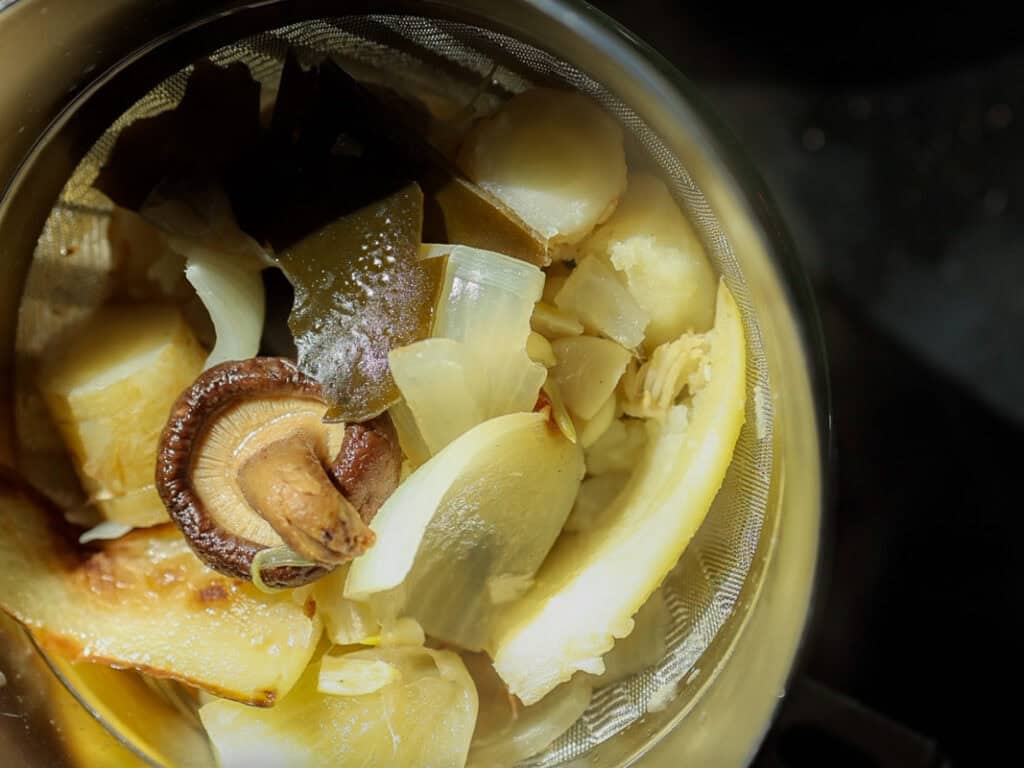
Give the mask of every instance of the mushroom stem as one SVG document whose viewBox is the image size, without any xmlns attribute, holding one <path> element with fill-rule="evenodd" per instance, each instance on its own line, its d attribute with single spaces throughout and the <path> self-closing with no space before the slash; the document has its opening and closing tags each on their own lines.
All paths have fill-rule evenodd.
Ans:
<svg viewBox="0 0 1024 768">
<path fill-rule="evenodd" d="M 264 446 L 243 463 L 238 473 L 239 486 L 248 504 L 273 527 L 289 547 L 302 556 L 323 565 L 338 565 L 349 561 L 366 551 L 374 543 L 374 534 L 363 521 L 354 506 L 335 488 L 317 453 L 315 440 L 304 431 L 297 431 Z"/>
</svg>

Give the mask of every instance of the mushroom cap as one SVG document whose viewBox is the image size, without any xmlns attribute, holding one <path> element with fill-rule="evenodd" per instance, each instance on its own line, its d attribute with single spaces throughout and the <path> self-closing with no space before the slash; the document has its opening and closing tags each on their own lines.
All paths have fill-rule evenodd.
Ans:
<svg viewBox="0 0 1024 768">
<path fill-rule="evenodd" d="M 241 579 L 250 579 L 252 560 L 259 551 L 285 545 L 280 535 L 247 502 L 238 483 L 238 469 L 264 446 L 300 429 L 314 437 L 318 456 L 326 467 L 330 458 L 337 455 L 344 440 L 345 424 L 323 424 L 325 405 L 319 384 L 286 359 L 261 357 L 227 362 L 205 371 L 176 401 L 160 439 L 155 483 L 172 519 L 184 533 L 198 557 L 214 570 Z M 298 586 L 323 576 L 330 568 L 281 566 L 262 571 L 263 582 L 276 587 Z"/>
</svg>

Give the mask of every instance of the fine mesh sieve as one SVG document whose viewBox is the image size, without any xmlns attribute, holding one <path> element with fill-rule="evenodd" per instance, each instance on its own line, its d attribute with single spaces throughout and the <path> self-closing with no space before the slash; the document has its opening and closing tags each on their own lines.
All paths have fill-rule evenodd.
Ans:
<svg viewBox="0 0 1024 768">
<path fill-rule="evenodd" d="M 455 22 L 404 15 L 363 15 L 300 22 L 261 33 L 215 51 L 210 57 L 215 63 L 244 62 L 270 95 L 274 92 L 286 51 L 291 47 L 305 64 L 328 54 L 360 80 L 380 82 L 429 102 L 433 99 L 471 107 L 479 115 L 491 111 L 503 98 L 538 83 L 574 89 L 594 99 L 619 120 L 628 134 L 632 161 L 655 166 L 696 227 L 717 270 L 724 276 L 741 310 L 748 348 L 746 419 L 727 478 L 703 526 L 662 588 L 670 618 L 665 655 L 656 666 L 614 685 L 597 690 L 588 710 L 576 725 L 545 752 L 525 764 L 539 767 L 567 764 L 643 718 L 651 705 L 661 707 L 669 694 L 680 711 L 693 701 L 741 629 L 749 600 L 741 602 L 741 589 L 761 572 L 758 554 L 778 523 L 768 505 L 773 459 L 772 391 L 757 316 L 739 263 L 709 204 L 681 161 L 635 112 L 600 83 L 550 53 L 495 31 Z M 110 263 L 101 241 L 112 204 L 91 185 L 121 129 L 135 120 L 173 107 L 183 94 L 190 67 L 166 79 L 116 119 L 86 155 L 64 187 L 39 239 L 20 310 L 17 341 L 19 402 L 17 423 L 21 470 L 66 505 L 74 505 L 73 483 L 62 487 L 60 477 L 73 477 L 52 460 L 59 452 L 59 442 L 37 427 L 41 409 L 29 385 L 32 368 L 53 338 L 107 296 Z M 94 239 L 96 247 L 80 248 L 86 238 Z"/>
</svg>

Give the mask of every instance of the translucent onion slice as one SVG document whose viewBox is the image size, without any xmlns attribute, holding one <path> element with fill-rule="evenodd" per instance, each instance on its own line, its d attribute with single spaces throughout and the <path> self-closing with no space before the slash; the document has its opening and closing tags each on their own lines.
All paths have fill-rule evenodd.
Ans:
<svg viewBox="0 0 1024 768">
<path fill-rule="evenodd" d="M 225 361 L 249 359 L 258 353 L 265 317 L 265 293 L 261 274 L 262 264 L 251 262 L 228 253 L 211 251 L 195 244 L 182 245 L 176 244 L 176 250 L 182 251 L 187 260 L 185 275 L 208 310 L 215 329 L 216 341 L 205 362 L 206 369 Z"/>
<path fill-rule="evenodd" d="M 582 260 L 569 276 L 555 298 L 555 304 L 560 310 L 579 319 L 589 332 L 607 337 L 630 349 L 638 347 L 644 340 L 644 333 L 649 321 L 649 315 L 640 305 L 614 270 L 599 257 L 589 257 Z"/>
<path fill-rule="evenodd" d="M 511 696 L 487 657 L 482 654 L 466 654 L 463 658 L 476 685 L 480 701 L 480 709 L 468 760 L 469 768 L 507 768 L 540 753 L 574 725 L 589 705 L 592 691 L 591 681 L 585 675 L 577 675 L 569 682 L 555 689 L 539 703 L 525 708 Z"/>
<path fill-rule="evenodd" d="M 551 370 L 551 377 L 557 382 L 566 405 L 573 414 L 585 420 L 593 419 L 612 395 L 631 358 L 630 353 L 620 345 L 610 340 L 587 336 L 555 340 L 552 345 L 557 362 Z"/>
<path fill-rule="evenodd" d="M 531 360 L 526 348 L 530 331 L 530 314 L 543 289 L 544 274 L 535 266 L 493 252 L 457 245 L 449 250 L 442 288 L 442 298 L 434 324 L 434 337 L 392 350 L 388 357 L 391 372 L 429 453 L 434 454 L 474 426 L 496 416 L 532 410 L 547 372 L 543 365 Z"/>
<path fill-rule="evenodd" d="M 329 673 L 336 662 L 347 668 L 346 675 L 352 687 L 375 688 L 368 679 L 376 675 L 394 678 L 371 691 L 356 695 L 325 694 L 317 690 L 321 680 L 321 665 L 311 664 L 292 691 L 272 709 L 259 710 L 216 699 L 201 706 L 199 716 L 213 745 L 221 768 L 252 768 L 256 766 L 286 766 L 293 768 L 332 766 L 387 766 L 391 768 L 459 768 L 465 764 L 478 709 L 477 692 L 460 658 L 451 652 L 408 648 L 374 648 L 341 655 L 342 662 L 325 661 Z M 356 665 L 362 668 L 362 679 L 354 673 Z"/>
<path fill-rule="evenodd" d="M 413 473 L 382 506 L 372 525 L 378 544 L 351 565 L 345 588 L 346 597 L 363 601 L 373 597 L 381 613 L 416 617 L 429 635 L 468 649 L 480 649 L 488 642 L 496 610 L 492 592 L 500 595 L 511 577 L 530 578 L 542 563 L 568 515 L 583 474 L 582 451 L 553 428 L 544 413 L 519 413 L 494 418 L 470 430 Z"/>
<path fill-rule="evenodd" d="M 710 357 L 711 378 L 689 406 L 675 406 L 662 424 L 649 423 L 655 434 L 628 485 L 593 529 L 562 538 L 536 576 L 536 586 L 503 614 L 492 651 L 496 669 L 509 687 L 526 705 L 533 704 L 578 671 L 603 674 L 602 656 L 633 629 L 633 617 L 678 560 L 707 513 L 727 471 L 744 418 L 746 356 L 743 329 L 737 307 L 724 283 L 720 283 Z"/>
</svg>

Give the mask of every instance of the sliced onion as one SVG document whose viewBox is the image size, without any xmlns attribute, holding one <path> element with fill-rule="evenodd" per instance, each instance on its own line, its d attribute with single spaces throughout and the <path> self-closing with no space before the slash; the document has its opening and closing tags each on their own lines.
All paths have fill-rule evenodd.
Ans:
<svg viewBox="0 0 1024 768">
<path fill-rule="evenodd" d="M 208 310 L 215 329 L 216 342 L 205 363 L 206 369 L 228 360 L 243 360 L 254 356 L 258 353 L 265 317 L 265 298 L 263 282 L 259 269 L 254 269 L 230 254 L 211 251 L 195 245 L 184 248 L 187 261 L 185 275 Z"/>
<path fill-rule="evenodd" d="M 250 568 L 250 574 L 253 585 L 263 592 L 268 594 L 280 591 L 280 589 L 267 585 L 262 578 L 262 571 L 266 569 L 272 569 L 280 567 L 293 567 L 308 568 L 317 566 L 317 563 L 304 559 L 286 546 L 262 549 L 253 558 Z"/>
<path fill-rule="evenodd" d="M 596 256 L 584 258 L 572 272 L 555 298 L 556 306 L 561 310 L 579 319 L 587 330 L 614 340 L 630 350 L 637 347 L 644 341 L 644 333 L 649 321 L 649 315 L 637 302 L 612 267 Z"/>
<path fill-rule="evenodd" d="M 498 416 L 531 410 L 546 374 L 544 366 L 531 360 L 526 349 L 532 310 L 543 289 L 544 274 L 533 265 L 492 252 L 456 245 L 450 249 L 434 331 L 435 337 L 390 351 L 390 369 L 430 454 L 434 454 L 477 424 Z"/>
<path fill-rule="evenodd" d="M 412 615 L 432 637 L 470 649 L 482 649 L 489 640 L 494 620 L 507 604 L 494 602 L 508 597 L 510 587 L 527 585 L 559 534 L 575 498 L 583 471 L 581 450 L 551 428 L 545 413 L 516 413 L 489 420 L 458 438 L 404 481 L 381 508 L 371 524 L 377 544 L 351 564 L 345 588 L 346 598 L 371 602 L 382 617 Z"/>
</svg>

